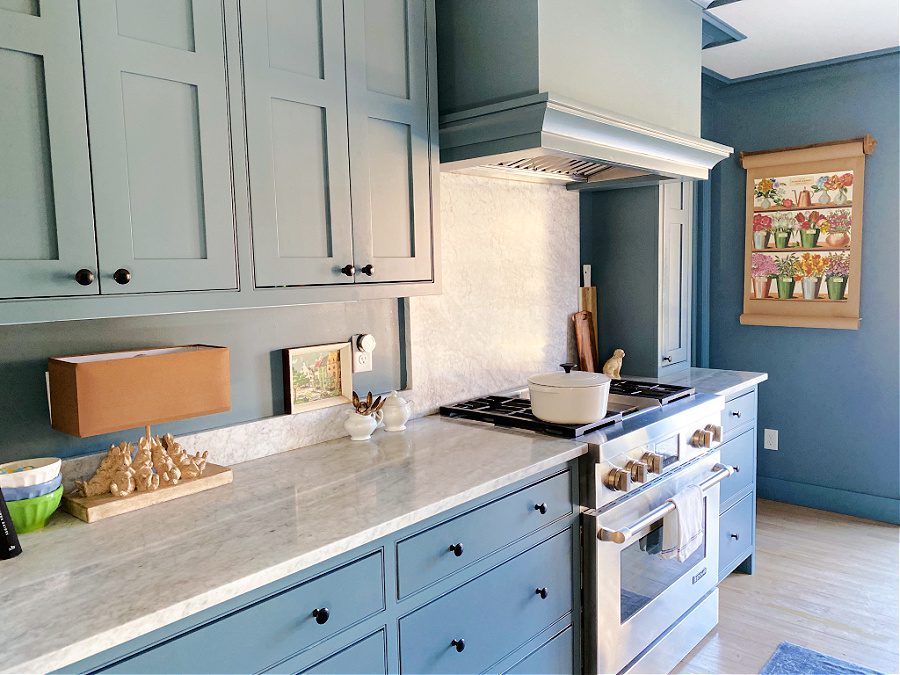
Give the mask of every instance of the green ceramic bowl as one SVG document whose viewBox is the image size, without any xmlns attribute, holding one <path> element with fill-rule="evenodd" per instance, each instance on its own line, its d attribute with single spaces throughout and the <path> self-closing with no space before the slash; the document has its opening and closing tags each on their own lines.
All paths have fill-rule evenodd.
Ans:
<svg viewBox="0 0 900 675">
<path fill-rule="evenodd" d="M 59 506 L 63 492 L 63 487 L 61 486 L 52 492 L 35 498 L 12 501 L 6 502 L 17 533 L 26 533 L 41 529 L 45 526 L 49 519 Z"/>
</svg>

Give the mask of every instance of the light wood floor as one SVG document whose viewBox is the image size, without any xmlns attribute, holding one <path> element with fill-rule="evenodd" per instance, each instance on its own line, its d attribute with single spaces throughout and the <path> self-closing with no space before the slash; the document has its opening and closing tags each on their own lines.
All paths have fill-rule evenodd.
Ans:
<svg viewBox="0 0 900 675">
<path fill-rule="evenodd" d="M 673 673 L 714 673 L 757 674 L 780 642 L 787 641 L 889 674 L 900 673 L 900 650 L 898 646 L 898 582 L 900 531 L 898 527 L 760 499 L 758 505 L 756 574 L 752 576 L 732 573 L 720 586 L 720 624 L 679 665 Z"/>
</svg>

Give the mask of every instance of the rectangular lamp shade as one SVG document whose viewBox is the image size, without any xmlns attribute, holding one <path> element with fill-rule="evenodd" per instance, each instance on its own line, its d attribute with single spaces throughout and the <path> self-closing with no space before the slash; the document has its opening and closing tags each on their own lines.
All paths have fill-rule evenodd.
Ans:
<svg viewBox="0 0 900 675">
<path fill-rule="evenodd" d="M 81 438 L 227 411 L 231 409 L 229 354 L 227 347 L 189 345 L 124 352 L 113 352 L 50 358 L 48 364 L 51 425 L 55 429 Z"/>
</svg>

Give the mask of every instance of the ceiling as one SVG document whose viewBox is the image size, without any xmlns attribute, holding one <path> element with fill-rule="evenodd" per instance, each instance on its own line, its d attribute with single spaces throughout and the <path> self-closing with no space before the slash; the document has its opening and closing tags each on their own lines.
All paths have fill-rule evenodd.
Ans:
<svg viewBox="0 0 900 675">
<path fill-rule="evenodd" d="M 900 2 L 895 0 L 754 0 L 741 0 L 721 4 L 714 2 L 709 12 L 748 37 L 744 40 L 703 50 L 703 66 L 730 79 L 734 79 L 869 52 L 897 47 L 900 43 Z"/>
</svg>

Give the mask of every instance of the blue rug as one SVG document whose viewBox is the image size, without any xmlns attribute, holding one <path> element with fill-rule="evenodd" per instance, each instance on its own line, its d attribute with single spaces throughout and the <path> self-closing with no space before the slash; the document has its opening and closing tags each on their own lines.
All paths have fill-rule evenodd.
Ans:
<svg viewBox="0 0 900 675">
<path fill-rule="evenodd" d="M 787 642 L 782 642 L 775 651 L 772 656 L 760 672 L 761 675 L 884 675 L 876 671 L 872 670 L 859 665 L 837 659 L 815 651 Z"/>
</svg>

